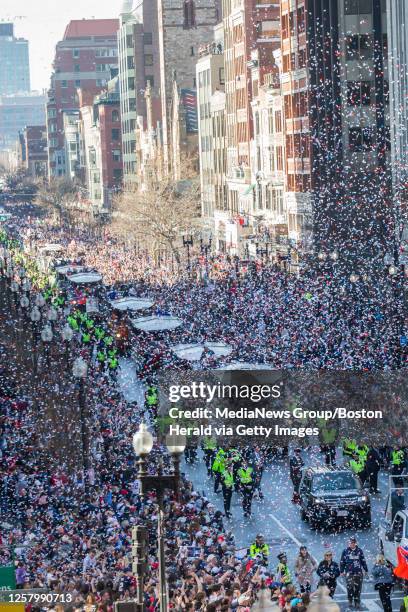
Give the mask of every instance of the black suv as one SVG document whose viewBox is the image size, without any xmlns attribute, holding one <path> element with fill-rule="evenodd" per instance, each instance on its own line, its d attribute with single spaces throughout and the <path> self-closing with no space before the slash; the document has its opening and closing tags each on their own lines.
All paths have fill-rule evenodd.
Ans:
<svg viewBox="0 0 408 612">
<path fill-rule="evenodd" d="M 304 468 L 300 488 L 300 503 L 302 520 L 308 520 L 312 527 L 316 528 L 335 525 L 339 521 L 357 523 L 365 528 L 371 528 L 371 505 L 370 496 L 362 487 L 357 477 L 349 469 L 336 469 L 328 467 Z"/>
</svg>

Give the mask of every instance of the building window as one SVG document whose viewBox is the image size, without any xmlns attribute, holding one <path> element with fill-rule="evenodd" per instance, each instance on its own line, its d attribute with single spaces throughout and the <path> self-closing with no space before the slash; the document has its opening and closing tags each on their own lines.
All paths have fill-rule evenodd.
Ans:
<svg viewBox="0 0 408 612">
<path fill-rule="evenodd" d="M 61 87 L 63 88 L 67 88 L 68 86 L 67 82 L 66 80 L 62 80 L 61 83 Z"/>
<path fill-rule="evenodd" d="M 347 101 L 349 106 L 367 106 L 371 104 L 371 83 L 367 81 L 360 82 L 358 81 L 348 81 L 347 86 Z"/>
<path fill-rule="evenodd" d="M 134 57 L 132 56 L 127 56 L 127 67 L 129 70 L 134 69 Z"/>
<path fill-rule="evenodd" d="M 193 77 L 193 88 L 196 88 L 197 84 L 196 77 Z"/>
<path fill-rule="evenodd" d="M 194 0 L 184 0 L 184 5 L 183 9 L 184 15 L 184 28 L 187 29 L 196 27 L 195 14 L 195 5 Z"/>
<path fill-rule="evenodd" d="M 121 152 L 118 148 L 118 150 L 113 150 L 112 153 L 112 160 L 115 162 L 120 162 L 121 158 Z"/>
<path fill-rule="evenodd" d="M 148 82 L 153 89 L 154 86 L 154 79 L 153 75 L 147 75 L 145 78 L 145 85 L 147 88 Z"/>
<path fill-rule="evenodd" d="M 193 56 L 195 55 L 194 46 L 191 46 L 190 49 L 190 55 Z"/>
<path fill-rule="evenodd" d="M 113 110 L 112 113 L 112 122 L 117 122 L 121 119 L 120 118 L 118 110 Z"/>
<path fill-rule="evenodd" d="M 349 147 L 352 152 L 356 152 L 367 151 L 372 150 L 375 140 L 374 135 L 374 129 L 370 127 L 363 128 L 359 127 L 349 128 Z"/>
<path fill-rule="evenodd" d="M 120 138 L 120 130 L 116 128 L 113 128 L 111 132 L 112 137 L 112 141 L 118 141 Z"/>
<path fill-rule="evenodd" d="M 113 177 L 116 184 L 118 184 L 121 182 L 122 178 L 122 169 L 114 169 L 113 172 Z"/>
<path fill-rule="evenodd" d="M 75 64 L 74 67 L 74 72 L 80 72 L 81 70 L 81 66 L 79 64 Z"/>
<path fill-rule="evenodd" d="M 372 0 L 345 0 L 345 14 L 351 15 L 362 14 L 372 14 Z"/>
<path fill-rule="evenodd" d="M 75 87 L 78 88 L 81 86 L 81 81 L 79 80 L 75 80 Z"/>
<path fill-rule="evenodd" d="M 225 85 L 225 69 L 224 67 L 220 67 L 219 70 L 219 81 L 220 85 Z"/>
<path fill-rule="evenodd" d="M 146 32 L 143 35 L 143 41 L 144 45 L 151 45 L 153 44 L 152 33 Z"/>
<path fill-rule="evenodd" d="M 55 118 L 56 116 L 56 109 L 48 109 L 48 118 Z"/>
<path fill-rule="evenodd" d="M 130 90 L 134 90 L 135 88 L 135 79 L 133 77 L 129 77 L 128 80 L 128 89 Z"/>
<path fill-rule="evenodd" d="M 79 58 L 80 56 L 80 51 L 78 49 L 74 49 L 72 53 L 73 54 L 73 58 Z"/>
<path fill-rule="evenodd" d="M 129 48 L 133 48 L 134 44 L 133 34 L 128 34 L 126 37 L 126 47 Z"/>
<path fill-rule="evenodd" d="M 147 66 L 152 66 L 153 64 L 153 55 L 151 54 L 145 54 L 144 57 L 144 65 Z"/>
</svg>

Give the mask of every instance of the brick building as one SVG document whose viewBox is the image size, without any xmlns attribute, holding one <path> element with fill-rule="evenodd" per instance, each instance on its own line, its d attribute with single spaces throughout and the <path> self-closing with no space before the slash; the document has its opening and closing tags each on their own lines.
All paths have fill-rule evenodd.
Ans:
<svg viewBox="0 0 408 612">
<path fill-rule="evenodd" d="M 65 31 L 63 39 L 57 44 L 50 89 L 48 93 L 47 108 L 47 124 L 49 155 L 48 164 L 49 176 L 64 176 L 67 171 L 65 156 L 63 114 L 65 110 L 71 111 L 79 108 L 78 103 L 78 89 L 86 90 L 90 94 L 96 95 L 105 87 L 110 78 L 117 73 L 117 33 L 119 26 L 119 21 L 115 19 L 88 19 L 70 21 Z"/>
<path fill-rule="evenodd" d="M 111 208 L 113 195 L 121 188 L 123 175 L 119 85 L 117 77 L 108 83 L 108 88 L 92 99 L 88 95 L 84 95 L 80 101 L 80 151 L 81 165 L 87 190 L 87 198 L 90 202 L 95 213 L 106 211 Z"/>
<path fill-rule="evenodd" d="M 24 166 L 27 170 L 30 176 L 34 178 L 47 177 L 47 171 L 48 154 L 47 149 L 47 136 L 46 125 L 41 126 L 26 126 L 22 135 L 23 139 L 25 153 L 24 158 Z"/>
</svg>

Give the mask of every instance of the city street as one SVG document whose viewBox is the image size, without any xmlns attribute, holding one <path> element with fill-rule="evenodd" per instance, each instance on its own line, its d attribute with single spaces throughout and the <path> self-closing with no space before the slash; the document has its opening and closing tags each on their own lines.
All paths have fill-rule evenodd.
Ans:
<svg viewBox="0 0 408 612">
<path fill-rule="evenodd" d="M 348 536 L 357 535 L 358 545 L 363 549 L 369 569 L 371 569 L 379 552 L 377 530 L 379 519 L 383 514 L 388 487 L 388 476 L 383 471 L 379 477 L 380 496 L 372 496 L 372 509 L 373 525 L 370 530 L 357 530 L 341 528 L 337 531 L 318 531 L 311 529 L 307 523 L 301 521 L 299 507 L 291 503 L 292 488 L 289 476 L 288 462 L 284 460 L 275 460 L 272 465 L 265 469 L 262 482 L 264 500 L 260 501 L 254 498 L 252 508 L 252 515 L 250 519 L 243 519 L 241 496 L 234 494 L 231 508 L 233 516 L 232 520 L 225 523 L 235 536 L 238 549 L 246 550 L 255 539 L 256 535 L 261 532 L 270 547 L 270 568 L 272 572 L 278 563 L 277 555 L 284 550 L 288 556 L 289 566 L 293 567 L 294 558 L 298 553 L 300 545 L 305 545 L 318 563 L 322 559 L 325 549 L 329 548 L 333 551 L 335 560 L 339 563 L 342 550 L 347 546 Z M 200 452 L 200 459 L 195 465 L 185 464 L 185 470 L 197 490 L 204 493 L 218 509 L 223 510 L 222 493 L 213 494 L 213 480 L 207 478 L 206 468 Z M 382 609 L 379 603 L 378 594 L 374 589 L 372 580 L 364 580 L 362 599 L 366 610 L 378 611 Z M 335 598 L 344 611 L 347 607 L 346 591 L 343 579 L 339 579 Z M 320 454 L 303 452 L 303 457 L 307 465 L 315 465 L 321 463 Z M 398 611 L 402 598 L 399 592 L 393 594 L 393 609 Z M 341 453 L 337 453 L 339 458 L 341 464 Z"/>
<path fill-rule="evenodd" d="M 270 549 L 269 566 L 272 572 L 278 563 L 277 555 L 284 550 L 287 554 L 289 566 L 292 567 L 300 546 L 305 545 L 318 563 L 322 559 L 324 552 L 328 548 L 333 551 L 335 560 L 339 563 L 342 550 L 347 546 L 348 538 L 352 535 L 357 536 L 359 546 L 363 549 L 369 570 L 374 566 L 376 556 L 379 552 L 377 531 L 380 518 L 383 516 L 388 492 L 389 475 L 385 470 L 380 472 L 378 481 L 380 494 L 371 496 L 372 512 L 372 529 L 351 529 L 340 525 L 337 529 L 320 531 L 312 529 L 309 525 L 301 520 L 299 507 L 291 502 L 293 488 L 289 476 L 288 460 L 275 459 L 271 465 L 265 468 L 262 481 L 263 501 L 259 500 L 255 495 L 252 506 L 252 517 L 244 520 L 241 497 L 237 492 L 233 494 L 231 510 L 233 516 L 231 520 L 224 520 L 226 528 L 234 534 L 236 542 L 236 551 L 238 556 L 243 556 L 258 533 L 262 533 Z M 183 462 L 183 469 L 196 490 L 209 499 L 216 508 L 224 512 L 222 493 L 214 494 L 214 480 L 208 477 L 201 449 L 194 464 Z M 146 387 L 136 375 L 134 365 L 130 359 L 122 359 L 118 379 L 121 390 L 128 401 L 137 401 L 140 406 L 143 402 Z M 365 610 L 376 612 L 382 610 L 377 593 L 374 589 L 372 578 L 364 580 L 362 598 Z M 323 465 L 323 460 L 318 448 L 303 452 L 304 463 L 310 466 Z M 347 599 L 344 579 L 340 578 L 335 597 L 343 612 L 347 607 Z M 392 599 L 394 610 L 398 610 L 402 601 L 402 592 L 395 588 Z M 337 465 L 343 464 L 341 449 L 337 449 Z M 317 576 L 313 586 L 317 587 Z"/>
</svg>

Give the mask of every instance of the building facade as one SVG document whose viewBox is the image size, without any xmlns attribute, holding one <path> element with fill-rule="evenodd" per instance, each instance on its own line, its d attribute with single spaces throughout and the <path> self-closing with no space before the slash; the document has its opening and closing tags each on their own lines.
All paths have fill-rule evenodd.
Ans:
<svg viewBox="0 0 408 612">
<path fill-rule="evenodd" d="M 123 172 L 122 161 L 121 125 L 118 77 L 109 83 L 107 89 L 92 99 L 87 96 L 83 96 L 80 111 L 79 129 L 80 153 L 80 162 L 84 182 L 86 186 L 86 198 L 91 205 L 94 213 L 108 212 L 111 208 L 113 196 L 121 189 Z"/>
<path fill-rule="evenodd" d="M 160 87 L 163 153 L 165 164 L 171 167 L 171 139 L 172 129 L 171 125 L 173 90 L 175 80 L 179 88 L 185 90 L 196 89 L 196 63 L 199 48 L 213 39 L 213 27 L 219 22 L 221 15 L 220 0 L 158 0 L 158 23 L 159 43 Z"/>
<path fill-rule="evenodd" d="M 145 127 L 147 119 L 145 98 L 144 94 L 148 83 L 151 91 L 152 109 L 155 122 L 160 120 L 159 88 L 160 74 L 159 68 L 157 2 L 125 0 L 120 17 L 120 28 L 118 34 L 119 66 L 119 77 L 122 123 L 122 135 L 124 182 L 128 184 L 136 181 L 140 169 L 137 166 L 136 141 L 136 126 L 139 116 Z"/>
<path fill-rule="evenodd" d="M 48 158 L 47 145 L 47 137 L 46 124 L 39 126 L 26 126 L 22 135 L 22 140 L 24 148 L 24 161 L 23 165 L 27 170 L 29 175 L 33 178 L 45 178 L 47 175 L 47 162 Z"/>
<path fill-rule="evenodd" d="M 220 135 L 216 133 L 216 126 L 211 108 L 213 95 L 217 92 L 224 92 L 225 81 L 224 68 L 223 28 L 221 23 L 214 30 L 214 40 L 200 47 L 198 51 L 197 72 L 197 102 L 198 108 L 199 130 L 200 176 L 202 213 L 204 218 L 213 219 L 215 210 L 220 204 L 216 184 L 216 156 L 218 152 L 214 145 L 214 140 Z"/>
<path fill-rule="evenodd" d="M 391 154 L 391 161 L 394 197 L 399 206 L 405 209 L 408 198 L 408 27 L 408 4 L 403 0 L 387 0 L 388 30 L 389 95 L 390 101 Z"/>
<path fill-rule="evenodd" d="M 14 32 L 14 23 L 0 23 L 0 95 L 8 95 L 18 93 L 25 93 L 30 91 L 29 47 L 28 41 L 22 38 L 16 38 Z"/>
<path fill-rule="evenodd" d="M 45 124 L 45 107 L 46 99 L 44 95 L 40 95 L 36 92 L 10 95 L 6 96 L 0 96 L 0 150 L 12 149 L 19 137 L 19 133 L 23 131 L 26 126 L 31 125 L 36 125 L 40 126 Z"/>
<path fill-rule="evenodd" d="M 110 78 L 116 74 L 118 69 L 117 34 L 119 26 L 119 21 L 115 19 L 96 19 L 88 20 L 84 19 L 70 22 L 65 31 L 63 39 L 57 44 L 50 89 L 48 93 L 47 106 L 47 123 L 49 158 L 48 163 L 49 177 L 65 176 L 67 172 L 67 167 L 65 155 L 63 116 L 64 111 L 78 110 L 78 88 L 95 95 L 105 87 Z"/>
</svg>

